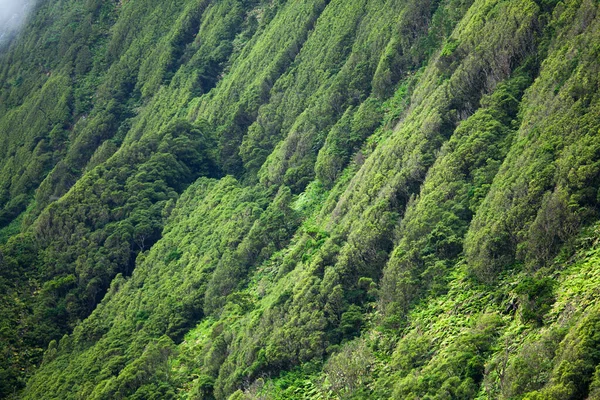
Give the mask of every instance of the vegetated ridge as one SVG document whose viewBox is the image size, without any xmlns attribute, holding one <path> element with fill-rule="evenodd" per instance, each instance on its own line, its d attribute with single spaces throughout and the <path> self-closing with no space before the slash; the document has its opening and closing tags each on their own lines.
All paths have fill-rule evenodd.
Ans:
<svg viewBox="0 0 600 400">
<path fill-rule="evenodd" d="M 38 2 L 18 35 L 0 48 L 0 398 L 17 399 L 600 399 L 600 21 L 598 0 L 143 0 L 49 0 Z"/>
</svg>

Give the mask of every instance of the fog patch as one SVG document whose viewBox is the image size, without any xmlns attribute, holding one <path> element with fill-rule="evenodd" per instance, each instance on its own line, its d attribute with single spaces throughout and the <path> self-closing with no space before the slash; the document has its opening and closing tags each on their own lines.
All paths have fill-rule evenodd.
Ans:
<svg viewBox="0 0 600 400">
<path fill-rule="evenodd" d="M 0 0 L 0 46 L 5 45 L 10 39 L 16 35 L 26 20 L 27 16 L 32 9 L 34 4 L 34 0 Z"/>
</svg>

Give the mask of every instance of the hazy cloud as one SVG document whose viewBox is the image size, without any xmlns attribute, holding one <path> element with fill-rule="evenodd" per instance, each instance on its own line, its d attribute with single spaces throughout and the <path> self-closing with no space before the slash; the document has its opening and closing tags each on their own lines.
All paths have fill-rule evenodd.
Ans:
<svg viewBox="0 0 600 400">
<path fill-rule="evenodd" d="M 32 0 L 0 0 L 0 45 L 14 35 L 19 30 L 26 18 L 28 13 L 32 8 L 34 1 Z"/>
</svg>

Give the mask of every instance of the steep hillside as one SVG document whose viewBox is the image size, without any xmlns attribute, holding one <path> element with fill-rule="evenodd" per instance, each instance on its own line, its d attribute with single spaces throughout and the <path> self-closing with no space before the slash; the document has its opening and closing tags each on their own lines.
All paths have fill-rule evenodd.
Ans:
<svg viewBox="0 0 600 400">
<path fill-rule="evenodd" d="M 19 399 L 591 399 L 600 398 L 600 147 L 600 21 L 598 0 L 208 0 L 156 1 L 45 0 L 36 5 L 20 33 L 0 53 L 0 398 Z"/>
</svg>

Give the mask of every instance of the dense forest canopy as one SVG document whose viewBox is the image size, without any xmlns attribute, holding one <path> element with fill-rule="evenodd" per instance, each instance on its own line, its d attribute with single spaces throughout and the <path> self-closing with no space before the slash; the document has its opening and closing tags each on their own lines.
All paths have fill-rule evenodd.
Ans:
<svg viewBox="0 0 600 400">
<path fill-rule="evenodd" d="M 9 0 L 0 12 L 0 399 L 502 399 L 553 400 L 600 399 L 600 2 L 596 0 L 46 0 L 21 3 L 15 12 Z"/>
</svg>

